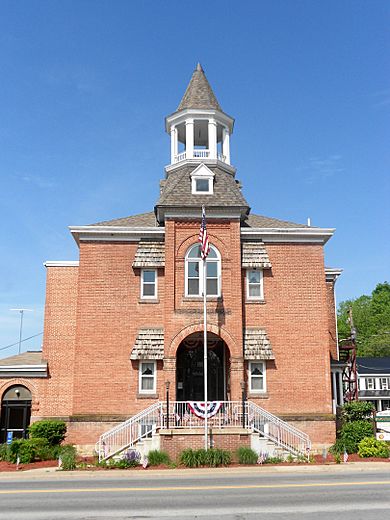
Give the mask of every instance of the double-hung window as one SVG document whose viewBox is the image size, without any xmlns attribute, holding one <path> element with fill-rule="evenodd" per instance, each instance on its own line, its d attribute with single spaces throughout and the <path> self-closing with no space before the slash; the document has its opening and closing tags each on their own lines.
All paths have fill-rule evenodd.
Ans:
<svg viewBox="0 0 390 520">
<path fill-rule="evenodd" d="M 250 300 L 264 300 L 263 283 L 263 271 L 260 269 L 248 269 L 246 273 L 247 299 Z"/>
<path fill-rule="evenodd" d="M 250 393 L 261 393 L 266 391 L 266 380 L 265 367 L 265 363 L 260 361 L 249 361 L 249 389 Z"/>
<path fill-rule="evenodd" d="M 141 274 L 141 299 L 157 299 L 157 269 L 142 269 Z"/>
<path fill-rule="evenodd" d="M 386 377 L 380 377 L 380 389 L 383 390 L 389 390 L 390 388 L 390 378 Z"/>
<path fill-rule="evenodd" d="M 190 248 L 185 257 L 185 296 L 203 296 L 204 276 L 204 262 L 201 258 L 201 246 L 198 243 Z M 221 285 L 220 281 L 221 275 L 221 260 L 219 252 L 214 246 L 210 246 L 210 251 L 206 259 L 206 296 L 220 296 L 221 292 Z"/>
<path fill-rule="evenodd" d="M 374 390 L 375 388 L 375 378 L 366 378 L 365 382 L 366 384 L 366 389 L 369 390 Z"/>
<path fill-rule="evenodd" d="M 156 361 L 140 361 L 139 366 L 139 393 L 156 393 Z"/>
</svg>

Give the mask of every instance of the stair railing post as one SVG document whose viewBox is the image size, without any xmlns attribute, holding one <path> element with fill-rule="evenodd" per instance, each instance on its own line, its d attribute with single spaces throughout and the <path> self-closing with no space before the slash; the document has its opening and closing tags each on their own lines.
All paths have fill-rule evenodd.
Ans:
<svg viewBox="0 0 390 520">
<path fill-rule="evenodd" d="M 246 396 L 245 389 L 245 381 L 242 380 L 240 383 L 241 388 L 242 392 L 242 427 L 244 430 L 246 426 L 245 407 Z"/>
<path fill-rule="evenodd" d="M 165 383 L 166 389 L 166 428 L 169 429 L 169 390 L 170 382 L 168 379 Z"/>
</svg>

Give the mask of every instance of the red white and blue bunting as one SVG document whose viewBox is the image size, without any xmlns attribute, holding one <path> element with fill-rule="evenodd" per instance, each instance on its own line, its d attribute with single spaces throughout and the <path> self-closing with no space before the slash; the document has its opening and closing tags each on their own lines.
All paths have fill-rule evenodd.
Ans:
<svg viewBox="0 0 390 520">
<path fill-rule="evenodd" d="M 201 401 L 202 402 L 190 402 L 189 400 L 188 404 L 189 408 L 193 414 L 202 419 L 210 418 L 216 415 L 221 408 L 223 402 L 219 401 L 208 402 L 205 408 L 205 402 Z"/>
</svg>

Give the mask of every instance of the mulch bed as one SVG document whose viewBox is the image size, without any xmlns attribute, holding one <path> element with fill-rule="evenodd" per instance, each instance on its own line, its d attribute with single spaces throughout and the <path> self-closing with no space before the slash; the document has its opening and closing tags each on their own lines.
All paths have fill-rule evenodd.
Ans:
<svg viewBox="0 0 390 520">
<path fill-rule="evenodd" d="M 49 460 L 47 461 L 40 461 L 28 464 L 19 464 L 19 468 L 14 464 L 0 460 L 0 472 L 24 471 L 32 469 L 36 469 L 54 467 L 58 466 L 58 460 Z M 91 457 L 80 457 L 77 462 L 82 465 L 78 469 L 88 471 L 114 471 L 118 468 L 106 467 L 98 467 L 94 465 L 95 458 Z M 390 458 L 376 458 L 372 457 L 368 458 L 360 458 L 358 454 L 350 454 L 347 462 L 390 462 Z M 314 455 L 314 462 L 310 463 L 310 465 L 334 465 L 335 463 L 333 456 L 329 453 L 325 461 L 322 455 Z M 304 463 L 296 463 L 282 462 L 284 463 L 270 464 L 264 464 L 263 467 L 280 466 L 296 466 L 306 464 Z M 165 465 L 160 465 L 158 466 L 149 466 L 147 470 L 166 470 L 171 469 Z M 238 467 L 253 467 L 253 465 L 241 465 L 237 463 L 229 464 L 229 467 L 237 468 Z M 140 465 L 134 468 L 128 468 L 129 471 L 142 471 L 145 469 Z M 177 469 L 189 469 L 184 467 L 178 466 Z"/>
</svg>

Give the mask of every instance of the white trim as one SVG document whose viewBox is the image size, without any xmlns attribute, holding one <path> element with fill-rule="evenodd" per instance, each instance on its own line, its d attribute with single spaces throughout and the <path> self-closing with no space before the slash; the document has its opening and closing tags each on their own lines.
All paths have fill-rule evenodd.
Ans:
<svg viewBox="0 0 390 520">
<path fill-rule="evenodd" d="M 244 239 L 251 238 L 249 239 L 255 238 L 260 239 L 265 243 L 274 243 L 278 242 L 289 243 L 318 243 L 325 244 L 333 235 L 336 229 L 332 228 L 255 228 L 251 228 L 247 229 L 241 229 L 241 237 Z"/>
<path fill-rule="evenodd" d="M 213 187 L 215 174 L 202 162 L 195 170 L 191 172 L 190 177 L 191 175 L 191 190 L 192 194 L 208 195 L 212 195 L 214 192 Z M 197 191 L 197 180 L 208 180 L 208 187 L 209 187 L 208 191 Z"/>
<path fill-rule="evenodd" d="M 69 226 L 70 231 L 75 240 L 78 244 L 82 241 L 113 241 L 136 242 L 143 238 L 149 238 L 164 237 L 165 233 L 165 229 L 162 227 L 142 227 L 120 226 Z"/>
<path fill-rule="evenodd" d="M 327 268 L 326 266 L 325 271 L 326 281 L 334 281 L 334 283 L 341 274 L 342 274 L 343 270 L 342 268 Z"/>
<path fill-rule="evenodd" d="M 140 294 L 140 298 L 143 300 L 156 300 L 158 296 L 158 275 L 157 268 L 146 268 L 146 267 L 141 269 L 141 281 Z M 154 272 L 155 276 L 155 280 L 153 284 L 150 282 L 144 282 L 144 274 L 145 271 L 150 271 Z M 144 295 L 144 284 L 149 285 L 154 285 L 154 293 L 153 295 Z"/>
<path fill-rule="evenodd" d="M 35 371 L 35 372 L 39 371 L 46 372 L 47 368 L 47 365 L 42 365 L 44 364 L 38 365 L 1 365 L 0 363 L 0 372 L 5 371 L 18 371 L 31 372 Z"/>
<path fill-rule="evenodd" d="M 192 244 L 187 251 L 185 257 L 185 297 L 191 298 L 197 298 L 202 296 L 203 294 L 204 277 L 203 270 L 203 262 L 201 258 L 189 258 L 189 254 L 192 249 L 196 247 L 200 247 L 200 244 Z M 199 290 L 198 294 L 189 294 L 188 289 L 188 262 L 198 262 L 199 266 Z M 221 296 L 221 256 L 219 251 L 214 245 L 210 244 L 210 250 L 212 250 L 216 253 L 217 257 L 216 259 L 207 257 L 206 264 L 210 262 L 217 262 L 217 294 L 213 294 L 207 295 L 206 294 L 207 298 L 215 298 Z"/>
<path fill-rule="evenodd" d="M 139 360 L 139 379 L 138 390 L 140 394 L 154 394 L 156 393 L 157 383 L 157 364 L 156 360 L 148 360 L 144 359 L 146 360 Z M 154 368 L 153 369 L 153 376 L 143 376 L 141 370 L 142 370 L 142 366 L 144 363 L 153 364 Z M 142 389 L 142 379 L 145 378 L 145 377 L 149 379 L 153 378 L 153 388 L 149 390 Z"/>
<path fill-rule="evenodd" d="M 212 117 L 219 123 L 224 126 L 229 127 L 230 135 L 233 133 L 234 123 L 235 119 L 225 113 L 215 109 L 185 109 L 173 113 L 165 118 L 165 128 L 167 133 L 170 134 L 170 129 L 172 125 L 177 126 L 186 121 L 190 118 L 198 120 L 208 120 Z"/>
<path fill-rule="evenodd" d="M 263 269 L 261 268 L 256 268 L 252 267 L 250 268 L 246 268 L 246 299 L 249 301 L 263 301 L 264 299 L 264 282 Z M 249 291 L 249 276 L 248 276 L 251 271 L 259 272 L 260 274 L 260 279 L 259 284 L 250 284 L 253 285 L 259 285 L 260 289 L 260 295 L 258 296 L 250 296 Z"/>
<path fill-rule="evenodd" d="M 267 389 L 266 382 L 266 362 L 261 360 L 252 360 L 248 362 L 248 389 L 250 394 L 263 394 L 267 392 L 266 387 Z M 261 364 L 263 367 L 262 371 L 263 373 L 262 378 L 259 376 L 252 376 L 251 371 L 251 365 L 253 365 L 254 364 Z M 263 383 L 263 388 L 259 390 L 260 389 L 253 389 L 252 386 L 252 377 L 256 378 L 257 379 L 262 379 Z"/>
<path fill-rule="evenodd" d="M 43 265 L 46 267 L 78 267 L 79 265 L 79 261 L 45 261 Z"/>
</svg>

